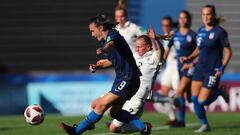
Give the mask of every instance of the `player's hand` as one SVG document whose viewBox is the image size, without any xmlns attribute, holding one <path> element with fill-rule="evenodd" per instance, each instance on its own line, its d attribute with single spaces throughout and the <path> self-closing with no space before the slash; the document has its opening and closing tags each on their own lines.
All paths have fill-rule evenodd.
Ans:
<svg viewBox="0 0 240 135">
<path fill-rule="evenodd" d="M 172 37 L 174 33 L 174 31 L 170 31 L 167 35 L 165 35 L 164 39 L 166 40 L 170 40 Z"/>
<path fill-rule="evenodd" d="M 215 77 L 220 78 L 224 73 L 225 67 L 227 66 L 221 65 L 218 69 L 216 73 L 215 72 Z"/>
<path fill-rule="evenodd" d="M 188 57 L 184 56 L 180 57 L 180 62 L 183 63 L 184 63 L 189 60 Z"/>
<path fill-rule="evenodd" d="M 96 65 L 94 64 L 89 64 L 89 71 L 92 73 L 96 72 Z"/>
<path fill-rule="evenodd" d="M 98 48 L 96 51 L 96 54 L 99 55 L 103 53 L 103 49 L 102 48 Z"/>
<path fill-rule="evenodd" d="M 148 36 L 152 39 L 156 39 L 156 35 L 153 27 L 151 25 L 148 32 Z"/>
<path fill-rule="evenodd" d="M 218 78 L 220 78 L 222 76 L 222 72 L 218 71 L 215 73 L 215 77 Z"/>
<path fill-rule="evenodd" d="M 194 65 L 190 64 L 183 64 L 182 69 L 181 67 L 181 72 L 182 72 L 192 67 Z"/>
</svg>

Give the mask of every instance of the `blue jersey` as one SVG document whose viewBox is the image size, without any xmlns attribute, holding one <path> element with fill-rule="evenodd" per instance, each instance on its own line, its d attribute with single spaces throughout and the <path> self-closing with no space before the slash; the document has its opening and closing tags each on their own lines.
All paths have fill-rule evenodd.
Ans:
<svg viewBox="0 0 240 135">
<path fill-rule="evenodd" d="M 171 40 L 170 41 L 168 46 L 170 47 L 173 46 L 176 48 L 177 53 L 177 57 L 178 59 L 183 56 L 188 56 L 195 50 L 196 46 L 196 33 L 192 30 L 190 29 L 186 35 L 181 34 L 178 30 L 175 32 Z"/>
<path fill-rule="evenodd" d="M 229 42 L 227 33 L 222 27 L 218 26 L 214 26 L 211 30 L 207 31 L 206 31 L 204 26 L 201 26 L 199 30 L 197 36 L 197 45 L 200 50 L 199 58 L 196 68 L 198 68 L 204 71 L 213 71 L 218 68 L 222 64 L 223 52 L 223 48 L 225 47 L 229 47 Z"/>
<path fill-rule="evenodd" d="M 112 50 L 108 52 L 104 55 L 108 58 L 107 59 L 111 61 L 115 69 L 116 75 L 116 79 L 123 79 L 128 80 L 141 76 L 141 73 L 139 69 L 136 64 L 135 60 L 129 46 L 125 40 L 119 33 L 117 30 L 112 29 L 110 30 L 109 31 L 106 40 L 107 41 L 103 41 L 103 45 L 106 45 L 108 42 L 113 41 L 114 43 L 114 47 L 110 49 Z"/>
<path fill-rule="evenodd" d="M 180 78 L 182 78 L 182 76 L 191 77 L 193 73 L 193 68 L 190 68 L 182 72 L 181 69 L 183 65 L 180 61 L 180 57 L 184 56 L 188 56 L 192 54 L 196 47 L 196 34 L 193 30 L 189 29 L 190 30 L 186 33 L 188 34 L 183 35 L 179 30 L 175 31 L 174 35 L 173 36 L 168 45 L 169 47 L 174 46 L 176 50 L 177 53 L 178 67 Z M 192 61 L 188 61 L 189 64 Z"/>
</svg>

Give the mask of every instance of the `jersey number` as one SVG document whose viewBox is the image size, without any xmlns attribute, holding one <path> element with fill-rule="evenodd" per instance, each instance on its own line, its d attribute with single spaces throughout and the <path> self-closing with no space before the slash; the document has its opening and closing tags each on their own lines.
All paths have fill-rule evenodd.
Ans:
<svg viewBox="0 0 240 135">
<path fill-rule="evenodd" d="M 209 76 L 208 88 L 209 87 L 211 87 L 215 85 L 216 81 L 216 77 L 214 76 Z"/>
<path fill-rule="evenodd" d="M 122 90 L 126 84 L 125 80 L 124 82 L 123 80 L 122 83 L 118 86 L 118 90 Z"/>
</svg>

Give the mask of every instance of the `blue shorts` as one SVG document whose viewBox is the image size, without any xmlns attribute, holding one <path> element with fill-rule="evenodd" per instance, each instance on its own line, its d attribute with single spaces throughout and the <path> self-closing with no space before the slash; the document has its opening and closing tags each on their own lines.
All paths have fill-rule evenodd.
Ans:
<svg viewBox="0 0 240 135">
<path fill-rule="evenodd" d="M 181 69 L 183 65 L 182 64 L 178 64 L 178 69 L 180 77 L 181 78 L 184 76 L 188 78 L 191 78 L 193 74 L 194 70 L 194 67 L 188 68 L 190 69 L 185 70 L 182 72 L 181 73 Z"/>
<path fill-rule="evenodd" d="M 113 84 L 112 88 L 110 92 L 121 97 L 125 100 L 127 100 L 131 99 L 132 96 L 136 94 L 135 93 L 138 91 L 140 84 L 140 78 L 138 77 L 136 78 L 128 80 L 130 79 L 118 79 L 116 78 Z"/>
<path fill-rule="evenodd" d="M 194 75 L 193 73 L 192 81 L 199 81 L 203 82 L 203 87 L 213 90 L 217 89 L 219 85 L 220 79 L 221 78 L 216 78 L 215 75 L 216 71 L 204 71 L 198 68 L 195 68 Z"/>
</svg>

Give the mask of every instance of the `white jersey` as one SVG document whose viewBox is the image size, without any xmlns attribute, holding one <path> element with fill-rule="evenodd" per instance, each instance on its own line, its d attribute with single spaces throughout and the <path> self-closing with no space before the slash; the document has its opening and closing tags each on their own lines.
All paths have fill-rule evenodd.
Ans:
<svg viewBox="0 0 240 135">
<path fill-rule="evenodd" d="M 120 27 L 120 25 L 118 25 L 116 26 L 116 30 L 120 31 L 119 32 L 125 39 L 133 53 L 135 52 L 135 47 L 134 42 L 135 44 L 136 37 L 147 34 L 146 30 L 144 28 L 137 25 L 136 24 L 129 21 L 127 21 L 124 25 L 124 27 Z"/>
<path fill-rule="evenodd" d="M 175 91 L 177 90 L 179 83 L 179 75 L 176 56 L 176 51 L 174 47 L 172 47 L 165 64 L 166 64 L 164 69 L 162 71 L 158 77 L 159 77 L 161 85 L 163 85 L 167 86 L 171 88 Z M 168 46 L 169 41 L 165 40 L 164 39 L 162 43 L 163 45 L 165 50 L 169 49 Z"/>
<path fill-rule="evenodd" d="M 166 61 L 166 68 L 171 68 L 172 69 L 177 67 L 177 62 L 176 55 L 177 57 L 176 51 L 174 47 L 172 47 Z M 168 50 L 170 48 L 168 47 L 169 41 L 167 40 L 162 40 L 162 44 L 165 50 Z"/>
<path fill-rule="evenodd" d="M 136 94 L 133 96 L 137 96 L 137 97 L 145 100 L 148 96 L 150 93 L 153 80 L 153 78 L 157 70 L 157 66 L 159 65 L 160 61 L 159 55 L 157 55 L 158 52 L 153 50 L 146 52 L 141 58 L 135 51 L 134 55 L 136 62 L 136 63 L 140 70 L 142 74 L 142 76 L 140 78 L 140 83 L 141 81 L 140 87 Z"/>
<path fill-rule="evenodd" d="M 140 78 L 140 86 L 138 90 L 134 96 L 129 100 L 125 102 L 122 109 L 123 109 L 129 112 L 133 115 L 135 115 L 139 117 L 141 117 L 142 113 L 143 113 L 145 101 L 151 92 L 151 89 L 154 75 L 157 70 L 157 67 L 160 62 L 160 59 L 157 54 L 159 52 L 151 50 L 144 54 L 144 56 L 140 57 L 135 51 L 134 55 L 136 62 L 142 73 L 142 75 Z M 115 119 L 113 121 L 114 126 L 120 127 L 124 124 L 123 123 Z"/>
</svg>

